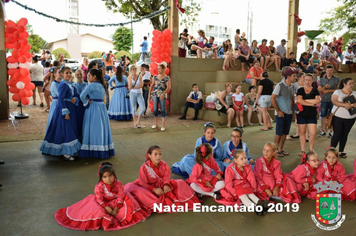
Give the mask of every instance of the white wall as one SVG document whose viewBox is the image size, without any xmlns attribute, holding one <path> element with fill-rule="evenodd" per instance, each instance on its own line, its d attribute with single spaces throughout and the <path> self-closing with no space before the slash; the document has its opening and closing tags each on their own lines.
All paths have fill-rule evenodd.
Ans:
<svg viewBox="0 0 356 236">
<path fill-rule="evenodd" d="M 81 53 L 84 54 L 88 54 L 94 51 L 106 52 L 107 53 L 111 50 L 113 51 L 114 46 L 112 42 L 93 36 L 89 35 L 82 35 L 81 40 Z"/>
</svg>

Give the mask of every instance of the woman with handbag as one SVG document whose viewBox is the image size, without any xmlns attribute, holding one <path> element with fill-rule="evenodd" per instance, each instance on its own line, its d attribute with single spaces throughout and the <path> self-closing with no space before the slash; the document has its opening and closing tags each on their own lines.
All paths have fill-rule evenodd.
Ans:
<svg viewBox="0 0 356 236">
<path fill-rule="evenodd" d="M 297 115 L 297 123 L 299 128 L 300 134 L 299 140 L 300 140 L 301 151 L 298 155 L 302 156 L 306 153 L 305 149 L 306 143 L 306 129 L 308 126 L 308 131 L 310 135 L 309 140 L 309 151 L 313 151 L 316 137 L 317 127 L 317 106 L 320 102 L 320 96 L 319 91 L 312 86 L 313 78 L 312 74 L 306 74 L 304 82 L 304 86 L 300 87 L 297 92 L 297 104 L 299 112 Z"/>
<path fill-rule="evenodd" d="M 353 88 L 354 82 L 352 78 L 345 78 L 340 81 L 337 90 L 333 93 L 332 98 L 333 107 L 332 112 L 333 116 L 329 116 L 329 119 L 332 118 L 332 122 L 334 133 L 333 138 L 332 136 L 330 147 L 336 147 L 339 143 L 339 151 L 341 159 L 347 157 L 346 153 L 344 153 L 344 149 L 346 145 L 348 135 L 355 122 L 356 116 L 356 92 L 352 90 Z"/>
<path fill-rule="evenodd" d="M 129 93 L 125 97 L 130 99 L 131 107 L 132 114 L 134 122 L 134 128 L 144 128 L 144 126 L 141 126 L 140 120 L 144 113 L 146 109 L 145 107 L 142 88 L 143 86 L 143 81 L 142 76 L 136 74 L 137 70 L 138 69 L 134 66 L 136 65 L 131 65 L 129 69 L 130 74 L 128 79 L 128 83 Z M 137 117 L 136 118 L 137 107 L 137 103 L 139 104 L 140 110 L 140 111 Z"/>
</svg>

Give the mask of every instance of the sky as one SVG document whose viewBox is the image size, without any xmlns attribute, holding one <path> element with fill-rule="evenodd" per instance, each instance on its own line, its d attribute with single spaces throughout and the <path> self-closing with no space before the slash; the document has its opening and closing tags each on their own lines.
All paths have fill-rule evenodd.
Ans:
<svg viewBox="0 0 356 236">
<path fill-rule="evenodd" d="M 288 16 L 288 0 L 249 0 L 251 9 L 253 13 L 252 38 L 258 40 L 264 38 L 278 42 L 283 38 L 287 38 Z M 247 30 L 247 18 L 248 0 L 243 1 L 231 0 L 198 0 L 202 5 L 202 10 L 198 18 L 200 24 L 211 21 L 219 25 L 223 25 L 235 29 L 240 28 L 242 32 Z M 7 18 L 16 21 L 23 17 L 27 18 L 29 22 L 33 27 L 34 33 L 39 35 L 48 42 L 66 38 L 68 31 L 66 23 L 61 23 L 39 15 L 31 11 L 22 8 L 16 4 L 11 2 L 5 4 L 5 13 Z M 341 4 L 336 0 L 300 0 L 299 7 L 299 16 L 302 20 L 300 27 L 301 30 L 317 30 L 321 19 L 327 16 L 326 12 Z M 103 0 L 79 0 L 79 21 L 86 23 L 98 23 L 98 24 L 127 22 L 130 21 L 119 13 L 113 13 L 105 8 Z M 52 16 L 62 19 L 67 19 L 67 8 L 69 0 L 38 0 L 34 1 L 16 0 L 22 4 Z M 148 19 L 141 22 L 133 24 L 134 36 L 134 52 L 138 52 L 144 36 L 149 34 L 149 40 L 152 35 L 153 28 Z M 90 33 L 110 40 L 117 27 L 88 27 L 80 26 L 80 34 Z M 298 51 L 303 51 L 304 44 L 298 43 Z M 189 1 L 183 0 L 183 7 Z M 185 26 L 180 26 L 181 32 Z M 131 28 L 130 24 L 124 27 Z"/>
</svg>

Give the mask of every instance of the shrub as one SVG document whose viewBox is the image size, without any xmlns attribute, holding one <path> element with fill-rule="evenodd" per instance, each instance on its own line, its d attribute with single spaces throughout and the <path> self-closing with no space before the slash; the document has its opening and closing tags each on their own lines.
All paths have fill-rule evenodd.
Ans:
<svg viewBox="0 0 356 236">
<path fill-rule="evenodd" d="M 53 49 L 52 53 L 55 57 L 57 61 L 59 59 L 59 55 L 62 54 L 64 55 L 64 58 L 71 58 L 70 54 L 63 48 L 58 48 L 54 50 Z"/>
<path fill-rule="evenodd" d="M 116 59 L 122 60 L 121 59 L 121 57 L 125 55 L 131 58 L 131 54 L 129 52 L 125 51 L 121 50 L 123 51 L 120 51 L 114 54 Z"/>
<path fill-rule="evenodd" d="M 88 59 L 97 58 L 101 58 L 102 52 L 98 51 L 94 51 L 92 52 L 88 55 Z"/>
</svg>

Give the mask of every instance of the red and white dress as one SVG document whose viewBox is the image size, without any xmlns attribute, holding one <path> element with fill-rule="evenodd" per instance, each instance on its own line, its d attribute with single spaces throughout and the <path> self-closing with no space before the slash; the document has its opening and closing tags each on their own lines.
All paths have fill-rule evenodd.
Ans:
<svg viewBox="0 0 356 236">
<path fill-rule="evenodd" d="M 69 207 L 60 209 L 54 214 L 54 216 L 59 225 L 70 229 L 79 230 L 96 230 L 100 228 L 104 228 L 104 231 L 118 230 L 129 227 L 140 222 L 150 215 L 150 214 L 142 210 L 137 202 L 129 193 L 125 193 L 123 185 L 119 180 L 115 180 L 110 186 L 100 181 L 95 187 L 94 193 L 88 196 L 82 200 Z M 104 208 L 108 206 L 113 209 L 117 206 L 119 208 L 118 213 L 116 216 L 109 215 Z"/>
<path fill-rule="evenodd" d="M 298 193 L 302 196 L 306 196 L 310 191 L 313 191 L 313 178 L 315 174 L 315 169 L 312 168 L 309 163 L 306 163 L 299 165 L 291 172 L 287 174 L 289 178 L 291 178 L 296 184 L 297 189 Z M 303 187 L 304 182 L 309 184 L 309 188 L 306 192 L 304 185 Z"/>
<path fill-rule="evenodd" d="M 322 182 L 326 180 L 327 181 L 335 181 L 339 183 L 343 184 L 343 186 L 340 190 L 340 191 L 342 195 L 342 200 L 347 200 L 352 201 L 356 199 L 356 194 L 355 190 L 356 186 L 356 182 L 354 180 L 354 176 L 346 176 L 344 167 L 341 163 L 337 162 L 332 166 L 326 161 L 324 159 L 324 161 L 320 163 L 316 171 L 316 183 Z M 308 195 L 308 198 L 315 199 L 317 192 L 315 188 L 313 192 L 312 190 Z M 323 191 L 323 193 L 335 193 L 332 191 Z"/>
<path fill-rule="evenodd" d="M 203 161 L 202 165 L 201 165 L 197 163 L 193 166 L 192 172 L 190 176 L 186 181 L 188 184 L 195 183 L 204 191 L 206 192 L 210 192 L 214 189 L 215 185 L 219 180 L 217 179 L 215 175 L 211 175 L 211 170 L 214 170 L 216 174 L 221 174 L 219 175 L 223 176 L 223 172 L 220 169 L 214 158 L 210 157 L 208 161 L 204 158 L 201 160 Z M 213 187 L 210 187 L 206 186 L 206 182 L 208 182 L 208 180 Z"/>
<path fill-rule="evenodd" d="M 240 196 L 248 194 L 256 194 L 257 185 L 253 171 L 251 165 L 248 164 L 244 166 L 242 171 L 238 168 L 236 164 L 231 164 L 226 168 L 225 173 L 225 187 L 220 190 L 221 196 L 217 202 L 226 205 L 234 205 L 236 204 L 241 205 L 241 201 L 239 198 Z"/>
<path fill-rule="evenodd" d="M 175 206 L 188 204 L 188 208 L 189 210 L 193 209 L 193 203 L 200 203 L 200 201 L 197 197 L 195 193 L 184 181 L 179 179 L 171 180 L 170 168 L 169 168 L 168 164 L 161 160 L 157 168 L 149 158 L 141 167 L 139 173 L 139 177 L 135 182 L 129 183 L 125 185 L 125 191 L 130 192 L 135 199 L 140 203 L 141 207 L 151 212 L 152 212 L 155 203 L 157 204 L 162 203 L 162 209 L 167 205 L 171 206 L 175 203 Z M 160 188 L 163 190 L 164 185 L 168 185 L 171 189 L 171 191 L 162 195 L 158 196 L 153 192 L 154 188 Z M 163 212 L 157 212 L 162 214 Z"/>
<path fill-rule="evenodd" d="M 269 164 L 268 161 L 265 157 L 262 157 L 257 160 L 254 168 L 254 172 L 257 184 L 257 192 L 256 196 L 263 200 L 270 199 L 265 191 L 268 188 L 273 194 L 273 190 L 276 186 L 280 187 L 279 190 L 278 197 L 282 198 L 285 202 L 290 203 L 301 203 L 301 198 L 297 191 L 297 188 L 295 182 L 289 178 L 286 174 L 282 173 L 281 167 L 281 162 L 273 158 Z"/>
</svg>

